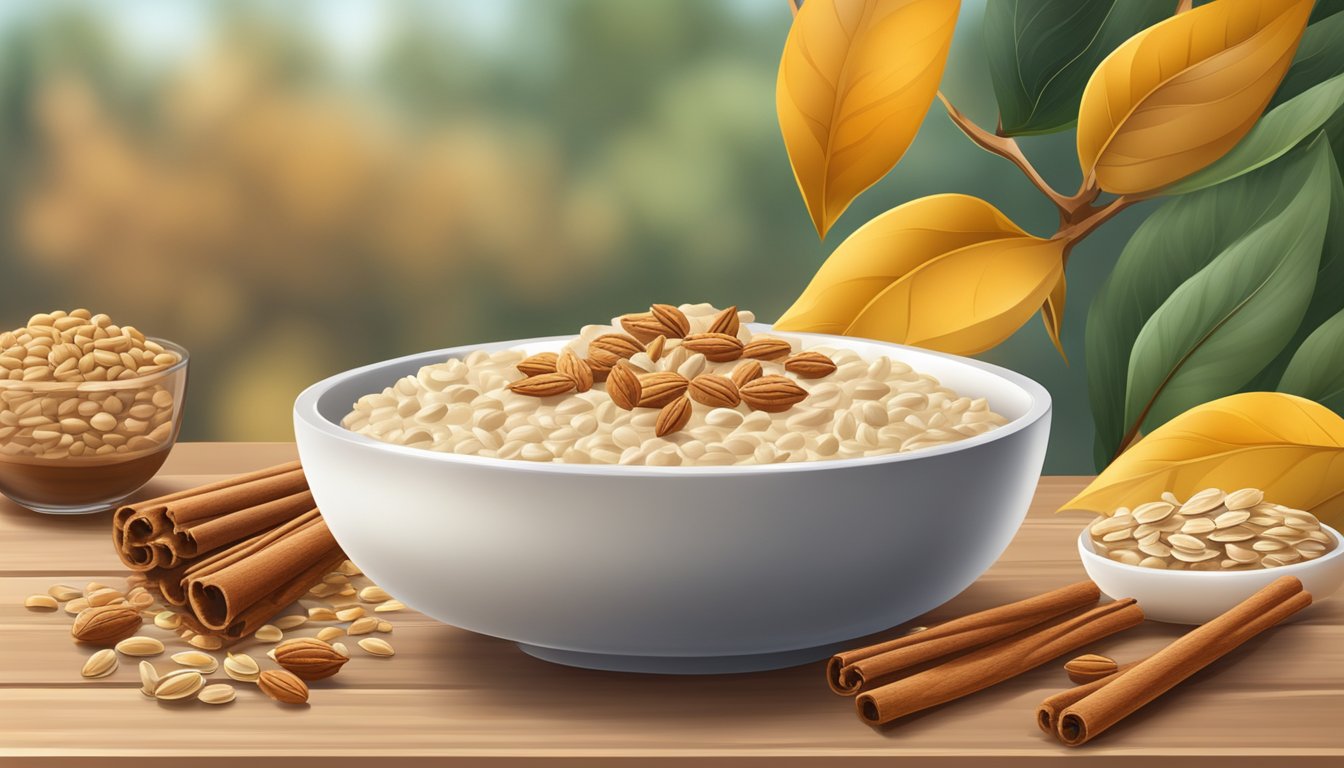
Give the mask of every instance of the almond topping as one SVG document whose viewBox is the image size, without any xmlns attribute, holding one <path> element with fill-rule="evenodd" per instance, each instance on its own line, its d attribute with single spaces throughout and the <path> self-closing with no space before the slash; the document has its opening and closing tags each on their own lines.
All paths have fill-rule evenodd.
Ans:
<svg viewBox="0 0 1344 768">
<path fill-rule="evenodd" d="M 719 333 L 736 336 L 740 329 L 740 324 L 736 306 L 730 306 L 719 313 L 715 316 L 707 330 L 712 333 Z"/>
<path fill-rule="evenodd" d="M 515 367 L 526 376 L 534 376 L 556 372 L 558 356 L 555 352 L 543 352 L 526 358 Z"/>
<path fill-rule="evenodd" d="M 774 413 L 787 410 L 806 398 L 807 392 L 792 380 L 784 376 L 770 375 L 753 380 L 739 389 L 741 397 L 748 407 L 756 410 Z"/>
<path fill-rule="evenodd" d="M 608 378 L 606 389 L 613 402 L 620 408 L 627 410 L 632 410 L 638 405 L 642 396 L 642 385 L 637 373 L 626 361 L 620 360 L 612 369 Z"/>
<path fill-rule="evenodd" d="M 592 370 L 587 363 L 570 350 L 565 350 L 558 359 L 557 366 L 557 372 L 569 377 L 573 381 L 575 389 L 579 392 L 585 392 L 592 388 L 594 381 Z"/>
<path fill-rule="evenodd" d="M 509 386 L 510 390 L 518 394 L 536 397 L 547 397 L 563 394 L 574 390 L 576 385 L 574 379 L 563 373 L 556 372 L 532 376 L 513 383 Z"/>
<path fill-rule="evenodd" d="M 638 377 L 641 393 L 638 403 L 638 407 L 661 408 L 684 394 L 688 387 L 689 382 L 682 376 L 674 372 L 666 371 L 642 374 Z"/>
<path fill-rule="evenodd" d="M 651 314 L 666 330 L 665 335 L 672 338 L 683 338 L 689 333 L 690 327 L 688 318 L 675 306 L 664 304 L 654 304 L 651 308 Z"/>
<path fill-rule="evenodd" d="M 827 376 L 835 372 L 837 368 L 836 364 L 824 354 L 809 351 L 796 354 L 786 359 L 784 366 L 785 370 L 793 373 L 804 378 L 819 378 Z"/>
<path fill-rule="evenodd" d="M 683 342 L 683 346 L 689 351 L 703 354 L 707 360 L 714 362 L 726 362 L 738 359 L 743 355 L 744 347 L 742 341 L 735 336 L 721 333 L 700 333 L 687 336 Z"/>
<path fill-rule="evenodd" d="M 597 350 L 608 353 L 616 358 L 628 358 L 644 350 L 643 343 L 630 336 L 623 334 L 604 334 L 590 341 L 588 347 L 590 357 Z M 608 367 L 615 364 L 615 359 L 608 361 Z"/>
<path fill-rule="evenodd" d="M 659 412 L 655 426 L 655 434 L 660 437 L 679 431 L 689 422 L 691 415 L 691 401 L 686 395 L 682 395 L 664 406 Z"/>
<path fill-rule="evenodd" d="M 668 329 L 649 312 L 621 316 L 620 321 L 622 327 L 641 344 L 646 344 L 659 335 L 667 335 Z"/>
<path fill-rule="evenodd" d="M 702 374 L 692 379 L 689 385 L 689 396 L 695 401 L 707 406 L 713 407 L 734 408 L 740 403 L 740 397 L 737 385 L 727 377 L 715 374 Z"/>
<path fill-rule="evenodd" d="M 744 385 L 762 376 L 763 372 L 762 364 L 755 360 L 747 360 L 738 365 L 733 371 L 731 375 L 732 380 L 739 389 Z"/>
<path fill-rule="evenodd" d="M 742 351 L 742 357 L 771 361 L 776 361 L 786 357 L 791 353 L 791 345 L 786 340 L 770 337 L 757 337 L 745 345 Z"/>
</svg>

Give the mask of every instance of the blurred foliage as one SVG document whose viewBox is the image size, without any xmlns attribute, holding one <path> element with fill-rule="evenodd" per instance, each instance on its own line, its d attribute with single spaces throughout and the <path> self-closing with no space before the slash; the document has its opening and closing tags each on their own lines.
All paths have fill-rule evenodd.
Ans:
<svg viewBox="0 0 1344 768">
<path fill-rule="evenodd" d="M 933 192 L 967 192 L 989 200 L 1037 235 L 1051 232 L 1054 212 L 997 158 L 973 150 L 941 113 L 931 114 L 902 167 L 843 216 L 824 244 L 818 243 L 799 201 L 775 121 L 773 80 L 790 15 L 784 0 L 493 0 L 489 3 L 357 0 L 323 3 L 180 2 L 168 23 L 141 0 L 116 4 L 54 0 L 0 13 L 0 215 L 0 325 L 15 326 L 35 311 L 83 305 L 186 345 L 194 355 L 184 439 L 291 439 L 289 405 L 302 387 L 338 370 L 412 352 L 464 343 L 558 333 L 657 301 L 735 303 L 769 320 L 786 308 L 831 249 L 863 221 L 900 202 Z M 985 357 L 1042 380 L 1055 394 L 1057 415 L 1048 472 L 1090 472 L 1091 427 L 1082 370 L 1059 362 L 1037 322 Z M 966 2 L 943 86 L 975 119 L 991 123 L 995 108 L 981 44 L 982 2 Z M 1070 271 L 1071 313 L 1064 343 L 1076 361 L 1081 357 L 1083 311 L 1134 225 L 1125 215 L 1085 244 Z M 1041 169 L 1047 176 L 1077 174 L 1056 137 L 1039 137 Z"/>
</svg>

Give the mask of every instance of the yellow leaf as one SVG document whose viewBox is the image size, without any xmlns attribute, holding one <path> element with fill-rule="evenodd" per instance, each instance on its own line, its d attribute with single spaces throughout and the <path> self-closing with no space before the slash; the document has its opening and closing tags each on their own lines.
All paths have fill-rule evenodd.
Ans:
<svg viewBox="0 0 1344 768">
<path fill-rule="evenodd" d="M 1062 346 L 1061 335 L 1062 322 L 1064 314 L 1067 288 L 1065 275 L 1062 270 L 1058 280 L 1041 309 L 1042 318 L 1051 341 L 1067 365 L 1068 359 Z"/>
<path fill-rule="evenodd" d="M 1135 35 L 1105 58 L 1090 78 L 1081 100 L 1077 132 L 1077 147 L 1084 177 L 1094 176 L 1102 190 L 1119 194 L 1137 194 L 1153 191 L 1204 168 L 1230 150 L 1257 121 L 1291 63 L 1313 5 L 1313 0 L 1217 0 L 1159 23 Z"/>
<path fill-rule="evenodd" d="M 1037 311 L 1062 275 L 1064 242 L 1031 237 L 986 201 L 965 195 L 945 194 L 915 200 L 886 212 L 861 227 L 832 253 L 794 305 L 774 325 L 782 330 L 850 335 L 905 343 L 958 354 L 975 354 L 1001 343 Z"/>
<path fill-rule="evenodd" d="M 777 79 L 776 103 L 781 130 L 795 176 L 816 229 L 822 238 L 851 201 L 894 167 L 913 140 L 939 86 L 959 11 L 959 0 L 808 0 L 797 14 L 786 40 Z"/>
<path fill-rule="evenodd" d="M 1268 501 L 1315 512 L 1322 520 L 1338 528 L 1344 521 L 1344 420 L 1321 404 L 1284 393 L 1255 392 L 1229 396 L 1192 408 L 1150 433 L 1108 466 L 1084 491 L 1060 509 L 1081 509 L 1109 515 L 1119 506 L 1133 507 L 1159 498 L 1165 490 L 1183 499 L 1209 486 L 1229 491 L 1244 487 L 1261 487 Z"/>
</svg>

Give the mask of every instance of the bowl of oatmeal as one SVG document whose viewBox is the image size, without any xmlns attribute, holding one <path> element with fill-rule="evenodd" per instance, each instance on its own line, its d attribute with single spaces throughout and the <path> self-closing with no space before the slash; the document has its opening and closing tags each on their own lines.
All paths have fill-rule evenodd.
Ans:
<svg viewBox="0 0 1344 768">
<path fill-rule="evenodd" d="M 334 535 L 363 570 L 409 604 L 448 624 L 517 642 L 528 654 L 559 663 L 602 669 L 672 673 L 741 672 L 795 665 L 821 658 L 855 638 L 893 626 L 938 606 L 968 586 L 1002 553 L 1025 515 L 1043 462 L 1050 422 L 1050 397 L 1040 385 L 1014 372 L 966 358 L 862 339 L 774 331 L 745 312 L 702 305 L 657 306 L 570 335 L 465 346 L 404 357 L 341 373 L 309 387 L 295 402 L 295 434 L 310 485 Z"/>
</svg>

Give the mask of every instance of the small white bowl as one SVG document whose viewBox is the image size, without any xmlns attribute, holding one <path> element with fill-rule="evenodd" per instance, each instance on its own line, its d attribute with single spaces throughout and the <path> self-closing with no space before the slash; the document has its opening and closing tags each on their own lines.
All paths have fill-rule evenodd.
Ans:
<svg viewBox="0 0 1344 768">
<path fill-rule="evenodd" d="M 1284 566 L 1252 570 L 1216 571 L 1163 570 L 1119 563 L 1093 551 L 1087 527 L 1079 536 L 1078 547 L 1083 566 L 1089 576 L 1105 594 L 1115 599 L 1134 597 L 1148 619 L 1175 624 L 1202 624 L 1222 614 L 1280 577 L 1288 575 L 1298 577 L 1315 602 L 1326 599 L 1344 584 L 1344 539 L 1338 531 L 1323 524 L 1322 528 L 1336 540 L 1336 548 L 1316 559 Z"/>
</svg>

